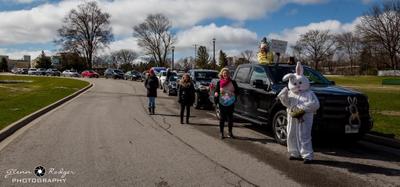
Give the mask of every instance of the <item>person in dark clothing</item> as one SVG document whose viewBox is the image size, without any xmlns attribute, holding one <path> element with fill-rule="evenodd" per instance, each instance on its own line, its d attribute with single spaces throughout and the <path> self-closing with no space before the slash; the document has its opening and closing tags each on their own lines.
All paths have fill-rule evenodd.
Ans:
<svg viewBox="0 0 400 187">
<path fill-rule="evenodd" d="M 186 123 L 189 124 L 190 111 L 190 107 L 193 105 L 195 97 L 195 91 L 194 86 L 189 75 L 190 74 L 185 73 L 179 83 L 178 88 L 178 101 L 181 105 L 181 113 L 180 111 L 181 124 L 183 124 L 184 116 L 184 112 L 186 107 Z"/>
<path fill-rule="evenodd" d="M 155 114 L 155 99 L 157 96 L 157 90 L 159 86 L 159 82 L 158 79 L 155 74 L 153 69 L 149 69 L 149 74 L 144 83 L 144 84 L 147 89 L 147 96 L 149 101 L 148 104 L 149 114 Z"/>
<path fill-rule="evenodd" d="M 220 75 L 220 80 L 217 82 L 215 92 L 214 94 L 215 102 L 218 106 L 220 110 L 220 134 L 221 132 L 220 138 L 223 139 L 224 137 L 224 128 L 225 122 L 228 122 L 228 128 L 229 132 L 228 137 L 233 138 L 234 138 L 232 131 L 233 125 L 233 119 L 234 105 L 236 101 L 236 97 L 239 93 L 239 89 L 236 82 L 233 80 L 231 80 L 229 70 L 230 69 L 224 68 L 220 71 L 219 77 Z"/>
</svg>

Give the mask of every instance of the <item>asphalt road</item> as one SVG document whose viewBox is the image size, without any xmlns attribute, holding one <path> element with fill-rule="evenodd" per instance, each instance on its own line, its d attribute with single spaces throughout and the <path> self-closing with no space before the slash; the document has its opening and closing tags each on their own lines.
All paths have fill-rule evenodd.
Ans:
<svg viewBox="0 0 400 187">
<path fill-rule="evenodd" d="M 367 143 L 345 144 L 337 145 L 334 140 L 316 145 L 316 162 L 311 165 L 305 165 L 298 161 L 287 160 L 286 148 L 275 143 L 269 132 L 260 127 L 245 123 L 235 123 L 234 133 L 239 138 L 219 140 L 218 123 L 210 110 L 193 110 L 191 124 L 179 125 L 178 107 L 175 96 L 168 97 L 160 91 L 157 99 L 156 115 L 147 115 L 147 100 L 142 83 L 122 80 L 87 79 L 94 83 L 93 87 L 78 97 L 34 121 L 9 138 L 0 143 L 0 186 L 6 186 L 26 184 L 32 185 L 93 186 L 400 186 L 400 157 L 384 148 L 372 146 Z M 33 170 L 38 166 L 43 166 L 45 173 L 42 177 L 37 177 Z M 43 183 L 53 179 L 52 183 Z"/>
</svg>

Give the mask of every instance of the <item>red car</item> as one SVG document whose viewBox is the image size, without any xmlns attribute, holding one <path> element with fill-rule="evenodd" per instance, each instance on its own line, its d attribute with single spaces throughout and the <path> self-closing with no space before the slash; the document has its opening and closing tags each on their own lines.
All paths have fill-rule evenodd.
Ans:
<svg viewBox="0 0 400 187">
<path fill-rule="evenodd" d="M 92 70 L 86 70 L 82 72 L 81 75 L 83 77 L 94 78 L 92 77 L 97 78 L 99 77 L 99 74 L 96 72 Z"/>
</svg>

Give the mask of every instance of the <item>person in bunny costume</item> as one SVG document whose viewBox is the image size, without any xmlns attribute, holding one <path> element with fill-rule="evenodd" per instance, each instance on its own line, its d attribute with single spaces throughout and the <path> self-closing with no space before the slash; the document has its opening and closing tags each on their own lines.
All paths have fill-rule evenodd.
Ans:
<svg viewBox="0 0 400 187">
<path fill-rule="evenodd" d="M 310 84 L 308 78 L 303 75 L 303 67 L 299 61 L 296 66 L 296 73 L 291 73 L 287 74 L 283 77 L 283 81 L 289 80 L 288 85 L 289 89 L 286 87 L 277 95 L 283 105 L 287 108 L 287 122 L 288 120 L 287 129 L 287 147 L 290 155 L 289 160 L 304 160 L 305 165 L 311 163 L 313 159 L 313 150 L 311 138 L 311 134 L 314 114 L 318 109 L 320 105 L 318 99 L 312 90 L 310 90 Z"/>
</svg>

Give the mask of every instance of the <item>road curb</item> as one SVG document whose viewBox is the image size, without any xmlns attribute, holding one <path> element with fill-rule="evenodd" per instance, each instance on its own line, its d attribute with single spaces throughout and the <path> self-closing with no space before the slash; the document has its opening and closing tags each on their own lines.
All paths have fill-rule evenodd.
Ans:
<svg viewBox="0 0 400 187">
<path fill-rule="evenodd" d="M 89 85 L 81 89 L 66 97 L 35 112 L 9 125 L 5 128 L 1 130 L 0 131 L 0 142 L 2 141 L 11 135 L 19 129 L 25 126 L 34 120 L 52 110 L 70 100 L 92 87 L 93 85 L 91 82 Z"/>
<path fill-rule="evenodd" d="M 369 142 L 374 143 L 380 145 L 382 145 L 393 148 L 400 149 L 400 141 L 398 140 L 384 137 L 370 134 L 366 134 L 363 139 Z"/>
</svg>

